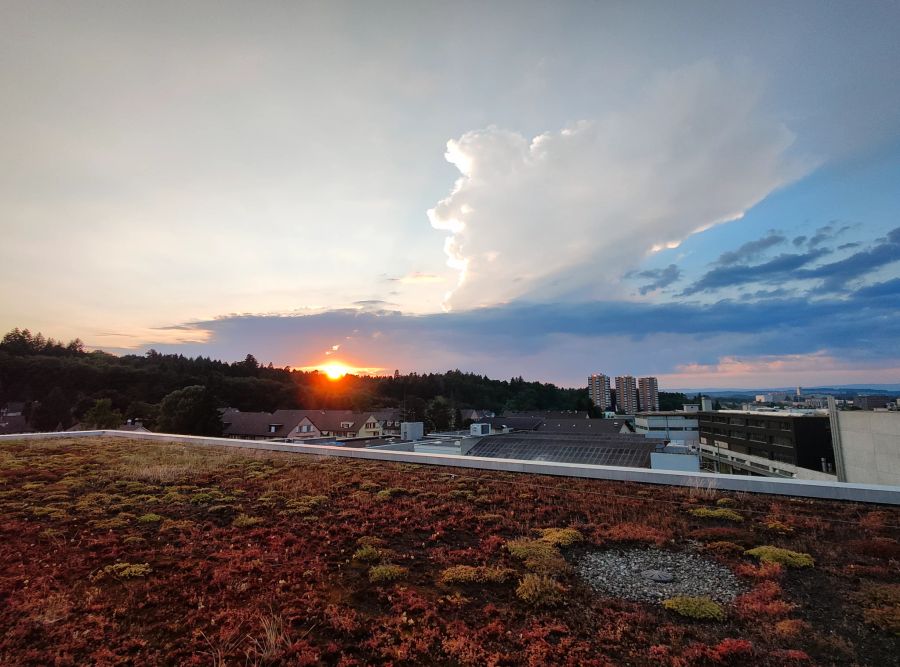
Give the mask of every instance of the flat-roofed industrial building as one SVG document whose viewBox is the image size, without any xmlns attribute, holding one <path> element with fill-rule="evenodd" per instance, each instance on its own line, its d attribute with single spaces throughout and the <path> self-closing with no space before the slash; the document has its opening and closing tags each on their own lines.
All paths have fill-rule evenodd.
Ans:
<svg viewBox="0 0 900 667">
<path fill-rule="evenodd" d="M 723 410 L 698 413 L 700 445 L 704 458 L 713 461 L 720 472 L 729 472 L 767 475 L 804 477 L 803 469 L 830 476 L 835 474 L 835 461 L 829 419 L 826 414 L 794 413 L 783 411 L 751 411 Z"/>
</svg>

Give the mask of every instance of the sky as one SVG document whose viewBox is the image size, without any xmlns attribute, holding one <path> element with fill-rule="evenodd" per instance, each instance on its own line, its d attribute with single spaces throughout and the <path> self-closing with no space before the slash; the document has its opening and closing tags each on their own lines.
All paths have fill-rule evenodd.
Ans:
<svg viewBox="0 0 900 667">
<path fill-rule="evenodd" d="M 366 373 L 460 370 L 583 386 L 589 373 L 656 375 L 662 388 L 749 387 L 900 382 L 900 42 L 900 3 L 739 2 L 303 2 L 0 2 L 0 330 L 23 327 L 119 354 L 155 350 L 236 360 L 251 352 L 262 361 L 306 369 L 337 362 Z"/>
</svg>

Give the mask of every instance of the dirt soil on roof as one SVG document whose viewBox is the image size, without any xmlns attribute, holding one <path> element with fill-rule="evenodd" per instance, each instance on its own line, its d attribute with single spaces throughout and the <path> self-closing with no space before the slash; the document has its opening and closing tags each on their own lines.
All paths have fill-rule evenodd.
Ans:
<svg viewBox="0 0 900 667">
<path fill-rule="evenodd" d="M 319 664 L 576 665 L 896 665 L 900 627 L 900 512 L 897 508 L 590 480 L 580 480 L 111 439 L 56 440 L 0 442 L 0 665 L 146 664 L 227 665 Z M 707 620 L 695 620 L 663 605 L 604 597 L 579 578 L 571 564 L 585 550 L 642 546 L 701 554 L 730 568 L 747 591 Z M 745 551 L 765 544 L 810 555 L 815 565 L 798 568 L 762 563 Z"/>
</svg>

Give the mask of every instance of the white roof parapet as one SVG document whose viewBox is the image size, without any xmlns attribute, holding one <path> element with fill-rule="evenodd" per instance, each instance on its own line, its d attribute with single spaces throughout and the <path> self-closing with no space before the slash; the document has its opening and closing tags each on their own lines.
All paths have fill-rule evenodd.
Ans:
<svg viewBox="0 0 900 667">
<path fill-rule="evenodd" d="M 461 455 L 431 454 L 333 446 L 293 444 L 259 440 L 244 440 L 200 436 L 109 430 L 0 435 L 0 446 L 5 441 L 108 436 L 134 440 L 144 440 L 298 453 L 311 455 L 356 458 L 455 467 L 621 481 L 724 490 L 894 505 L 900 505 L 900 486 L 893 486 L 825 481 L 788 479 L 680 471 L 655 470 L 651 469 L 474 457 Z"/>
</svg>

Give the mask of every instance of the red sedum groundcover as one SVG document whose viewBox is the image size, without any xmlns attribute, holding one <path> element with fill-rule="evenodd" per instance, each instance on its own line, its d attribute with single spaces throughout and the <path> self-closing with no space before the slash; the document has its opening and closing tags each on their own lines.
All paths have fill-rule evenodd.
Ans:
<svg viewBox="0 0 900 667">
<path fill-rule="evenodd" d="M 900 512 L 897 508 L 669 487 L 558 478 L 102 438 L 0 442 L 0 665 L 276 665 L 760 665 L 896 664 L 900 626 Z M 704 616 L 699 603 L 643 604 L 602 596 L 580 580 L 573 565 L 584 552 L 620 546 L 692 551 L 726 565 L 742 580 L 744 594 Z"/>
</svg>

